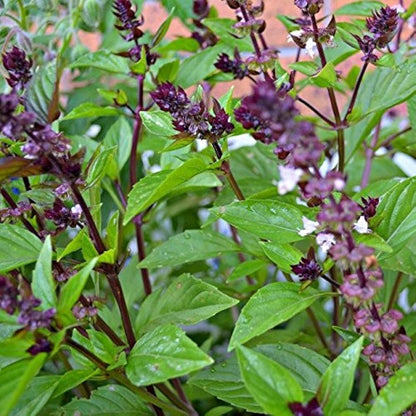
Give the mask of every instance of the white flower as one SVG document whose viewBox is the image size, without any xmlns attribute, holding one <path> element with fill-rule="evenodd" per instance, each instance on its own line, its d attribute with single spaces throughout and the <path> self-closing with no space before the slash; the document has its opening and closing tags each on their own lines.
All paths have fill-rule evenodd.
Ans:
<svg viewBox="0 0 416 416">
<path fill-rule="evenodd" d="M 343 190 L 345 185 L 345 181 L 343 179 L 339 178 L 338 178 L 334 180 L 334 189 L 337 191 L 341 191 Z"/>
<path fill-rule="evenodd" d="M 278 183 L 278 191 L 281 196 L 293 190 L 296 186 L 303 173 L 302 169 L 295 169 L 288 167 L 283 166 L 279 166 L 280 179 Z"/>
<path fill-rule="evenodd" d="M 298 231 L 298 234 L 303 237 L 312 233 L 318 228 L 319 224 L 319 223 L 308 219 L 308 218 L 303 216 L 302 218 L 303 224 L 304 229 Z"/>
<path fill-rule="evenodd" d="M 406 11 L 404 7 L 399 4 L 395 4 L 397 5 L 390 6 L 395 9 L 396 9 L 397 13 L 404 13 Z"/>
<path fill-rule="evenodd" d="M 310 57 L 312 58 L 315 56 L 315 52 L 316 44 L 312 37 L 309 37 L 306 42 L 305 47 L 306 50 Z"/>
<path fill-rule="evenodd" d="M 80 205 L 78 204 L 77 204 L 71 208 L 71 214 L 75 215 L 73 216 L 78 216 L 80 217 L 82 213 L 82 209 Z"/>
<path fill-rule="evenodd" d="M 292 36 L 297 38 L 301 38 L 304 34 L 303 30 L 295 30 L 291 32 L 290 32 L 288 36 L 287 37 L 287 41 L 289 42 L 293 42 L 293 40 Z"/>
<path fill-rule="evenodd" d="M 324 252 L 326 252 L 335 244 L 336 244 L 335 236 L 333 234 L 329 233 L 319 233 L 316 238 L 316 242 L 321 248 Z"/>
<path fill-rule="evenodd" d="M 354 225 L 353 229 L 359 233 L 362 234 L 366 234 L 371 232 L 368 227 L 368 223 L 365 218 L 364 216 L 360 216 L 360 217 L 356 223 L 354 223 Z"/>
</svg>

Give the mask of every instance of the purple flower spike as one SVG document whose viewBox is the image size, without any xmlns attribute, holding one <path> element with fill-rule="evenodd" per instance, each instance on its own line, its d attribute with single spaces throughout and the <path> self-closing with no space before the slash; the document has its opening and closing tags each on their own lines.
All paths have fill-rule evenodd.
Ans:
<svg viewBox="0 0 416 416">
<path fill-rule="evenodd" d="M 26 86 L 30 80 L 32 76 L 31 71 L 32 63 L 33 63 L 31 59 L 26 59 L 26 53 L 22 50 L 14 46 L 12 50 L 3 55 L 3 64 L 5 68 L 9 73 L 9 77 L 7 80 L 8 84 L 13 88 L 18 88 Z"/>
</svg>

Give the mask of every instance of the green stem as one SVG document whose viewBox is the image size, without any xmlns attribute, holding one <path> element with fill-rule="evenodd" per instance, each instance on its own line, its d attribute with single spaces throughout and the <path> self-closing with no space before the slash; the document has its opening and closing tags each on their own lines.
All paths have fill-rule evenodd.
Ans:
<svg viewBox="0 0 416 416">
<path fill-rule="evenodd" d="M 144 388 L 133 385 L 124 374 L 116 370 L 107 370 L 108 365 L 87 349 L 70 338 L 65 339 L 66 344 L 80 353 L 86 358 L 92 362 L 101 370 L 109 375 L 109 376 L 135 393 L 146 402 L 158 407 L 169 412 L 173 415 L 187 415 L 187 413 L 170 404 L 163 401 L 145 390 Z"/>
<path fill-rule="evenodd" d="M 27 31 L 27 16 L 25 7 L 22 0 L 18 0 L 17 3 L 19 11 L 20 19 L 20 24 L 21 28 L 25 31 Z"/>
</svg>

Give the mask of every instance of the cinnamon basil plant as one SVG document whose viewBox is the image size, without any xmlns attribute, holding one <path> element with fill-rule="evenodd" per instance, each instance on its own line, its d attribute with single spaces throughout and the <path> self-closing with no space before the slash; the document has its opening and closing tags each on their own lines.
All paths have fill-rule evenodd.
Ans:
<svg viewBox="0 0 416 416">
<path fill-rule="evenodd" d="M 293 60 L 273 45 L 272 18 L 264 17 L 270 2 L 259 0 L 227 0 L 211 5 L 208 0 L 161 0 L 152 14 L 143 0 L 1 0 L 0 17 L 1 70 L 0 105 L 0 416 L 62 416 L 223 415 L 266 414 L 276 416 L 416 416 L 416 177 L 416 1 L 400 1 L 394 6 L 375 1 L 351 1 L 329 14 L 325 0 L 298 0 L 282 2 L 282 10 L 291 6 L 293 14 L 277 16 Z"/>
</svg>

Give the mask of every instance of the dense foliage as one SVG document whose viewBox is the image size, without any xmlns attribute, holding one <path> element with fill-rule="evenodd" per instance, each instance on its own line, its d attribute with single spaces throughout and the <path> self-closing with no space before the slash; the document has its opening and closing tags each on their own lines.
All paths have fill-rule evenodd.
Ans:
<svg viewBox="0 0 416 416">
<path fill-rule="evenodd" d="M 297 52 L 296 61 L 287 63 L 269 43 L 263 1 L 226 0 L 227 7 L 235 12 L 235 19 L 224 18 L 205 0 L 160 0 L 169 15 L 154 34 L 143 29 L 149 16 L 142 15 L 143 1 L 117 0 L 1 0 L 2 75 L 0 101 L 0 416 L 180 415 L 265 414 L 280 416 L 371 416 L 416 415 L 416 364 L 414 360 L 416 325 L 416 183 L 414 176 L 416 112 L 415 1 L 392 8 L 377 1 L 354 1 L 338 9 L 333 16 L 325 16 L 324 0 L 294 0 L 294 16 L 277 16 Z M 85 31 L 97 34 L 99 49 L 91 53 L 80 40 Z M 169 30 L 172 23 L 180 20 L 190 35 L 175 38 Z M 238 85 L 250 85 L 251 92 L 242 97 Z M 235 85 L 223 95 L 217 93 L 224 83 Z"/>
</svg>

